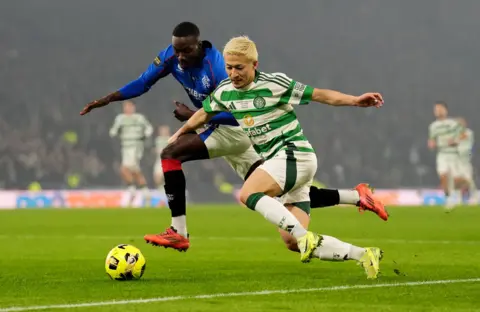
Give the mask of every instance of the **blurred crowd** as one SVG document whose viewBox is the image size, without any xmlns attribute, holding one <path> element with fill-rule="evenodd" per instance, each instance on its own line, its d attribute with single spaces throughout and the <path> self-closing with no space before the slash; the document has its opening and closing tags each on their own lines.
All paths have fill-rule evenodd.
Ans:
<svg viewBox="0 0 480 312">
<path fill-rule="evenodd" d="M 479 89 L 475 83 L 479 69 L 474 67 L 480 48 L 480 42 L 473 40 L 480 23 L 471 7 L 440 0 L 436 8 L 412 1 L 396 2 L 394 6 L 371 0 L 360 3 L 303 1 L 282 6 L 276 14 L 268 14 L 271 5 L 248 0 L 239 14 L 251 14 L 248 25 L 222 14 L 210 15 L 211 10 L 192 0 L 185 3 L 193 9 L 182 18 L 191 20 L 200 26 L 204 39 L 209 39 L 220 48 L 229 37 L 241 33 L 249 34 L 259 44 L 260 68 L 265 71 L 283 71 L 293 78 L 317 87 L 332 88 L 351 93 L 379 91 L 384 94 L 386 105 L 380 109 L 331 108 L 311 105 L 296 110 L 308 138 L 316 149 L 319 161 L 317 179 L 331 187 L 350 187 L 363 180 L 384 188 L 437 186 L 434 154 L 426 148 L 428 124 L 433 121 L 432 108 L 436 99 L 448 102 L 453 116 L 465 116 L 473 130 L 477 132 Z M 75 3 L 53 0 L 48 2 L 30 2 L 28 9 L 23 3 L 7 2 L 0 11 L 0 188 L 24 189 L 33 181 L 39 181 L 44 188 L 71 187 L 67 179 L 72 175 L 80 176 L 79 188 L 112 188 L 121 186 L 118 170 L 120 155 L 119 142 L 109 137 L 108 132 L 122 105 L 112 104 L 81 118 L 78 114 L 85 104 L 118 88 L 141 73 L 161 49 L 168 45 L 172 27 L 181 20 L 168 14 L 156 19 L 158 12 L 179 9 L 175 3 L 164 4 L 153 1 L 136 5 L 125 0 Z M 170 78 L 165 78 L 145 96 L 134 100 L 138 105 L 138 112 L 145 114 L 153 126 L 168 125 L 173 131 L 181 124 L 172 118 L 173 100 L 188 101 L 182 89 Z M 186 164 L 188 188 L 197 193 L 208 194 L 218 176 L 235 184 L 241 182 L 222 160 Z M 155 159 L 152 139 L 143 162 L 143 170 L 150 179 Z M 302 18 L 290 23 L 283 23 L 299 6 L 303 8 Z M 235 3 L 226 0 L 220 10 L 227 12 Z M 246 10 L 249 2 L 257 7 L 253 12 Z M 104 20 L 105 14 L 116 15 L 115 19 Z M 477 168 L 480 162 L 474 152 L 474 163 Z M 469 4 L 480 9 L 480 3 Z M 314 7 L 320 5 L 322 9 L 315 12 Z"/>
</svg>

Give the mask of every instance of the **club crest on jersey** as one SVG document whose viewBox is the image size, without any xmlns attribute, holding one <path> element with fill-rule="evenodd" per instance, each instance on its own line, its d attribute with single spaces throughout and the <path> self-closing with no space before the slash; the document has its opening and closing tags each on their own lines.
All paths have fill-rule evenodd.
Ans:
<svg viewBox="0 0 480 312">
<path fill-rule="evenodd" d="M 254 104 L 255 108 L 260 109 L 264 107 L 265 107 L 266 103 L 265 99 L 263 97 L 259 96 L 258 96 L 256 97 L 255 97 L 253 101 L 253 106 Z"/>
<path fill-rule="evenodd" d="M 205 89 L 206 87 L 206 89 L 210 88 L 210 78 L 209 80 L 208 76 L 204 75 L 206 76 L 203 76 L 202 81 L 202 83 Z"/>
<path fill-rule="evenodd" d="M 243 118 L 243 122 L 246 126 L 250 127 L 254 125 L 254 120 L 252 116 L 250 115 L 245 115 Z"/>
</svg>

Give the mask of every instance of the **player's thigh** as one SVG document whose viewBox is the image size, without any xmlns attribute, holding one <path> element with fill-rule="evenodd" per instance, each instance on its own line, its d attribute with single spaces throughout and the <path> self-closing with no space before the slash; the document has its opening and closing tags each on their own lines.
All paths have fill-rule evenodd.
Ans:
<svg viewBox="0 0 480 312">
<path fill-rule="evenodd" d="M 174 142 L 166 146 L 162 151 L 161 155 L 161 159 L 175 159 L 184 162 L 196 160 L 207 159 L 209 158 L 207 149 L 205 144 L 200 135 L 196 133 L 187 133 L 182 135 Z"/>
<path fill-rule="evenodd" d="M 459 162 L 458 167 L 458 176 L 466 180 L 469 180 L 473 178 L 473 169 L 470 161 L 466 160 L 463 160 Z"/>
<path fill-rule="evenodd" d="M 136 167 L 135 174 L 137 175 L 137 179 L 144 179 L 141 169 L 141 161 L 143 157 L 144 153 L 144 148 L 143 143 L 137 145 L 135 151 L 135 169 Z"/>
<path fill-rule="evenodd" d="M 272 197 L 284 195 L 297 189 L 305 186 L 309 189 L 317 168 L 317 161 L 315 153 L 296 152 L 292 150 L 279 151 L 273 158 L 267 160 L 255 170 L 251 176 L 245 182 L 240 192 L 241 202 L 253 193 L 260 192 Z M 308 191 L 307 195 L 309 199 Z"/>
<path fill-rule="evenodd" d="M 132 146 L 134 147 L 126 147 L 122 148 L 122 167 L 123 167 L 133 172 L 138 171 L 139 167 L 139 166 L 136 147 Z"/>
<path fill-rule="evenodd" d="M 135 152 L 135 156 L 138 162 L 140 162 L 143 157 L 144 153 L 144 148 L 143 144 L 139 145 L 136 147 Z"/>
<path fill-rule="evenodd" d="M 222 125 L 218 126 L 211 126 L 199 135 L 208 150 L 209 158 L 213 158 L 236 155 L 246 152 L 251 146 L 251 142 L 248 137 L 244 132 L 241 127 L 227 126 Z"/>
<path fill-rule="evenodd" d="M 458 165 L 458 161 L 453 155 L 447 154 L 439 154 L 438 156 L 437 154 L 436 164 L 436 168 L 438 176 L 441 177 L 450 176 L 448 175 L 454 176 L 456 173 L 456 169 Z"/>
<path fill-rule="evenodd" d="M 279 198 L 280 202 L 286 206 L 293 206 L 303 211 L 306 215 L 310 215 L 311 208 L 310 203 L 310 198 L 309 194 L 311 183 L 311 181 L 291 191 L 284 195 Z"/>
<path fill-rule="evenodd" d="M 232 155 L 224 156 L 224 158 L 227 162 L 243 181 L 246 179 L 247 175 L 252 168 L 253 165 L 259 163 L 262 159 L 260 155 L 254 150 L 253 146 L 249 145 L 251 146 L 245 151 L 241 153 Z"/>
<path fill-rule="evenodd" d="M 279 152 L 271 159 L 266 161 L 258 168 L 260 168 L 268 172 L 280 186 L 282 190 L 282 195 L 284 195 L 303 187 L 306 185 L 310 186 L 317 170 L 317 159 L 315 153 L 305 152 L 299 152 L 289 148 L 289 149 Z M 284 202 L 288 204 L 292 202 Z"/>
<path fill-rule="evenodd" d="M 270 173 L 260 168 L 257 168 L 243 185 L 240 191 L 239 198 L 242 203 L 246 204 L 247 200 L 249 196 L 255 193 L 262 193 L 267 195 L 271 197 L 275 197 L 281 194 L 282 190 L 280 186 L 276 181 L 271 175 Z"/>
</svg>

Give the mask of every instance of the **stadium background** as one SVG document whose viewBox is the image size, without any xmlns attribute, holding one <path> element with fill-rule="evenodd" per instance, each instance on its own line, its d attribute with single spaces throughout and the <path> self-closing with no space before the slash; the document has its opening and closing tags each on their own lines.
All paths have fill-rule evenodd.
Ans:
<svg viewBox="0 0 480 312">
<path fill-rule="evenodd" d="M 108 136 L 108 130 L 122 105 L 116 103 L 82 118 L 78 113 L 86 103 L 120 87 L 143 71 L 162 48 L 169 44 L 173 27 L 182 20 L 191 20 L 199 25 L 203 39 L 211 40 L 219 49 L 233 35 L 247 34 L 257 42 L 260 52 L 260 66 L 263 71 L 280 71 L 307 84 L 354 93 L 377 90 L 384 94 L 386 104 L 381 110 L 337 109 L 313 105 L 299 108 L 297 112 L 307 135 L 317 151 L 319 161 L 318 180 L 330 187 L 348 188 L 361 181 L 367 181 L 382 189 L 405 189 L 435 188 L 438 184 L 434 163 L 434 155 L 426 146 L 428 124 L 433 120 L 432 105 L 437 99 L 447 101 L 452 116 L 465 116 L 474 132 L 479 133 L 477 101 L 480 97 L 478 83 L 480 43 L 476 38 L 480 23 L 476 13 L 480 11 L 480 1 L 464 0 L 453 4 L 448 0 L 431 2 L 366 0 L 362 1 L 305 1 L 285 2 L 275 7 L 270 1 L 232 1 L 212 2 L 184 1 L 180 2 L 107 0 L 80 2 L 52 0 L 48 1 L 4 1 L 0 6 L 0 189 L 23 190 L 37 180 L 44 189 L 123 189 L 117 170 L 119 163 L 119 144 Z M 189 198 L 195 202 L 232 201 L 232 196 L 218 191 L 219 180 L 237 184 L 242 183 L 223 160 L 215 160 L 186 164 Z M 165 124 L 175 130 L 181 124 L 173 118 L 173 100 L 189 101 L 181 88 L 171 77 L 159 82 L 147 95 L 135 100 L 139 111 L 147 116 L 154 126 Z M 152 186 L 151 174 L 155 158 L 153 153 L 146 153 L 142 167 Z M 64 203 L 65 195 L 41 193 L 47 202 Z M 12 199 L 13 194 L 2 192 L 2 203 Z M 473 158 L 478 173 L 479 158 Z"/>
</svg>

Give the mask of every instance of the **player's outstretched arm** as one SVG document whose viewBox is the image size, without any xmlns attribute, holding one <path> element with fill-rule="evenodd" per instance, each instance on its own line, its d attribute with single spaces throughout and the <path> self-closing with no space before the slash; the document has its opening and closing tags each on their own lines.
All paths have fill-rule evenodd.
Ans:
<svg viewBox="0 0 480 312">
<path fill-rule="evenodd" d="M 198 110 L 197 110 L 193 116 L 170 138 L 168 142 L 169 144 L 174 142 L 177 138 L 183 134 L 195 131 L 196 130 L 202 126 L 206 124 L 217 114 L 216 112 L 208 113 L 202 108 Z"/>
<path fill-rule="evenodd" d="M 160 53 L 143 73 L 137 78 L 118 90 L 107 95 L 97 100 L 91 102 L 86 105 L 80 113 L 80 115 L 84 115 L 96 108 L 102 107 L 114 102 L 135 98 L 149 91 L 152 86 L 160 79 L 170 74 L 170 61 L 173 51 L 171 47 L 170 47 L 160 52 Z"/>
<path fill-rule="evenodd" d="M 105 106 L 112 102 L 120 101 L 124 99 L 122 95 L 119 91 L 115 91 L 117 92 L 110 93 L 110 94 L 99 99 L 91 102 L 86 105 L 80 113 L 80 115 L 84 115 L 88 113 L 93 109 Z"/>
<path fill-rule="evenodd" d="M 312 101 L 329 105 L 336 106 L 348 106 L 371 107 L 381 107 L 384 103 L 382 95 L 379 93 L 366 93 L 359 96 L 355 96 L 342 93 L 337 91 L 325 89 L 320 89 L 314 88 L 312 95 Z"/>
</svg>

